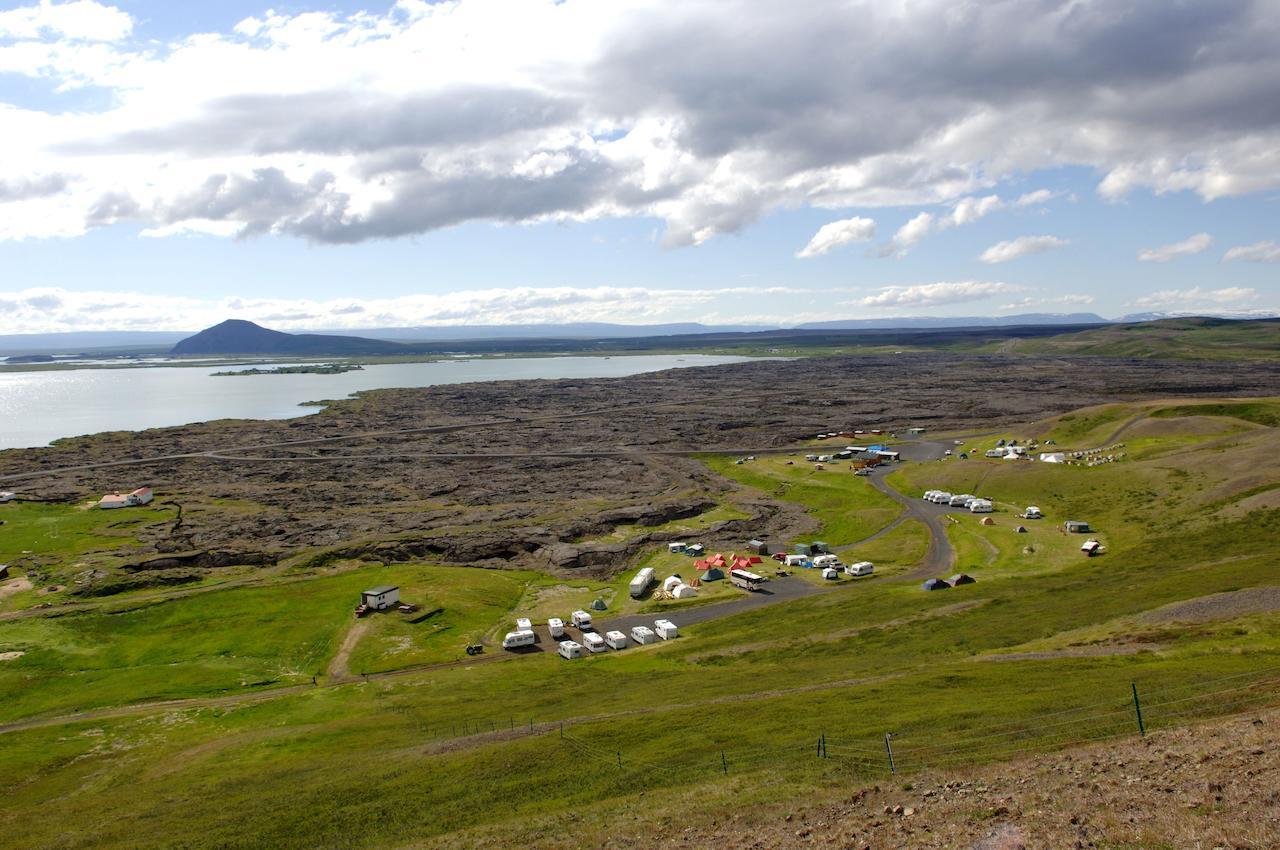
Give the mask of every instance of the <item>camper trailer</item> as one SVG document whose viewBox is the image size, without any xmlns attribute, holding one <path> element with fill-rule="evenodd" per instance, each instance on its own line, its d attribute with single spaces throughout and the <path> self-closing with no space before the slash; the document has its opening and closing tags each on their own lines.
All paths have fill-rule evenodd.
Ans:
<svg viewBox="0 0 1280 850">
<path fill-rule="evenodd" d="M 637 645 L 644 645 L 654 643 L 658 638 L 653 630 L 645 626 L 636 626 L 631 631 L 631 638 Z"/>
<path fill-rule="evenodd" d="M 532 624 L 529 618 L 521 617 L 523 618 L 517 618 L 516 623 L 516 631 L 532 631 Z"/>
<path fill-rule="evenodd" d="M 603 652 L 607 649 L 605 641 L 603 637 L 597 633 L 591 632 L 583 635 L 581 642 L 586 649 L 593 653 Z"/>
<path fill-rule="evenodd" d="M 865 561 L 861 561 L 853 564 L 845 568 L 846 574 L 853 576 L 867 576 L 872 574 L 874 570 L 873 562 Z"/>
<path fill-rule="evenodd" d="M 530 630 L 521 630 L 513 632 L 507 633 L 502 642 L 503 649 L 510 650 L 531 646 L 536 643 L 536 636 L 534 632 Z"/>
<path fill-rule="evenodd" d="M 560 656 L 566 659 L 574 659 L 579 658 L 583 655 L 584 647 L 576 641 L 567 640 L 560 642 L 558 652 Z"/>
<path fill-rule="evenodd" d="M 1023 514 L 1023 518 L 1030 519 L 1039 519 L 1043 517 L 1043 515 L 1039 507 L 1035 506 L 1028 506 Z"/>
<path fill-rule="evenodd" d="M 581 610 L 575 610 L 571 616 L 571 622 L 574 627 L 583 630 L 592 628 L 592 617 L 588 612 Z"/>
<path fill-rule="evenodd" d="M 840 562 L 838 556 L 831 554 L 819 555 L 813 558 L 813 566 L 817 568 L 834 568 L 838 569 L 843 566 Z"/>
<path fill-rule="evenodd" d="M 613 630 L 605 633 L 604 641 L 607 646 L 615 650 L 621 650 L 626 648 L 628 644 L 628 640 L 624 632 Z"/>
<path fill-rule="evenodd" d="M 557 639 L 563 637 L 565 633 L 564 622 L 559 618 L 552 618 L 548 619 L 548 630 L 551 637 Z"/>
<path fill-rule="evenodd" d="M 646 567 L 639 571 L 630 583 L 630 594 L 632 598 L 638 599 L 642 597 L 654 579 L 654 569 L 650 567 Z"/>
<path fill-rule="evenodd" d="M 994 511 L 993 504 L 991 501 L 982 499 L 975 499 L 968 506 L 969 511 L 973 513 L 989 513 Z"/>
<path fill-rule="evenodd" d="M 673 639 L 678 636 L 678 628 L 674 623 L 666 619 L 655 620 L 654 629 L 658 637 L 664 640 L 668 640 Z"/>
<path fill-rule="evenodd" d="M 792 554 L 785 557 L 784 564 L 787 567 L 801 567 L 809 563 L 807 558 L 803 555 Z"/>
</svg>

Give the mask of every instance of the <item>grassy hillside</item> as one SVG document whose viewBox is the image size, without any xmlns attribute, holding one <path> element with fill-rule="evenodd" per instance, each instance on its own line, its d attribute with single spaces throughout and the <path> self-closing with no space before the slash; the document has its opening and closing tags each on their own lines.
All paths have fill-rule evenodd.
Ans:
<svg viewBox="0 0 1280 850">
<path fill-rule="evenodd" d="M 1148 730 L 1274 701 L 1280 666 L 1280 593 L 1273 558 L 1280 539 L 1280 507 L 1264 499 L 1280 479 L 1275 429 L 1232 408 L 1176 413 L 1184 404 L 1080 412 L 1023 429 L 1089 443 L 1136 419 L 1161 424 L 1153 445 L 1116 463 L 1092 467 L 972 459 L 901 464 L 887 480 L 909 496 L 931 487 L 979 493 L 997 502 L 991 527 L 957 510 L 948 535 L 975 584 L 929 594 L 892 571 L 820 594 L 688 627 L 677 641 L 565 662 L 548 652 L 283 692 L 274 698 L 186 704 L 124 716 L 107 714 L 4 733 L 0 764 L 0 846 L 115 847 L 538 847 L 650 845 L 679 832 L 688 813 L 725 815 L 758 802 L 800 804 L 815 793 L 873 782 L 890 787 L 883 735 L 894 732 L 901 787 L 922 770 L 990 762 L 1088 739 L 1137 736 L 1131 682 L 1142 692 Z M 517 609 L 544 614 L 613 584 L 409 565 L 317 577 L 293 576 L 275 591 L 228 589 L 127 613 L 0 622 L 0 652 L 17 647 L 28 654 L 7 663 L 10 719 L 90 704 L 125 704 L 162 695 L 152 684 L 169 680 L 278 677 L 330 664 L 350 621 L 351 594 L 377 574 L 420 588 L 460 624 L 444 642 L 451 645 L 474 624 L 500 630 Z M 733 480 L 810 512 L 829 543 L 851 544 L 887 526 L 901 509 L 858 477 L 780 458 L 743 464 L 708 462 Z M 926 529 L 914 520 L 854 549 L 909 564 L 923 553 Z M 389 620 L 356 645 L 352 659 L 393 658 L 406 638 L 425 653 L 431 642 Z M 1093 522 L 1107 551 L 1094 559 L 1079 554 L 1080 537 L 1057 530 L 1067 517 Z M 1013 515 L 1028 504 L 1040 505 L 1047 519 L 1022 522 Z M 85 703 L 68 702 L 75 681 L 86 681 Z M 158 674 L 150 682 L 129 679 L 131 669 Z"/>
<path fill-rule="evenodd" d="M 1280 360 L 1280 319 L 1242 321 L 1207 318 L 1187 318 L 1117 325 L 1038 338 L 1010 338 L 997 342 L 962 342 L 952 347 L 956 350 L 1048 355 L 1125 357 L 1151 359 L 1226 360 Z"/>
</svg>

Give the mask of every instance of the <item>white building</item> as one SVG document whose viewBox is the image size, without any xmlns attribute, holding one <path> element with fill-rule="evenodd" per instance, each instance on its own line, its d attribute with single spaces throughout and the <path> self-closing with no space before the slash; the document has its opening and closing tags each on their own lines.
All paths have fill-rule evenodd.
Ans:
<svg viewBox="0 0 1280 850">
<path fill-rule="evenodd" d="M 361 592 L 361 604 L 372 610 L 385 610 L 398 604 L 400 598 L 398 586 L 387 586 L 383 585 Z"/>
</svg>

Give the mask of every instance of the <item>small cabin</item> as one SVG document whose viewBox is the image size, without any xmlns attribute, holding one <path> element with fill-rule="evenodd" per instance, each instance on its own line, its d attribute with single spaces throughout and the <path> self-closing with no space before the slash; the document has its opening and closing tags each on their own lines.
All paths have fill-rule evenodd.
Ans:
<svg viewBox="0 0 1280 850">
<path fill-rule="evenodd" d="M 747 542 L 747 546 L 750 551 L 758 555 L 770 555 L 769 545 L 765 541 L 754 539 Z"/>
<path fill-rule="evenodd" d="M 148 487 L 141 487 L 128 494 L 123 495 L 119 493 L 110 494 L 102 497 L 98 502 L 98 506 L 103 509 L 112 509 L 145 505 L 153 501 L 153 491 Z"/>
<path fill-rule="evenodd" d="M 398 604 L 400 597 L 398 586 L 384 585 L 361 592 L 361 604 L 369 610 L 385 610 L 393 607 Z"/>
<path fill-rule="evenodd" d="M 1069 533 L 1088 533 L 1092 531 L 1088 522 L 1082 521 L 1075 521 L 1067 520 L 1062 527 Z"/>
</svg>

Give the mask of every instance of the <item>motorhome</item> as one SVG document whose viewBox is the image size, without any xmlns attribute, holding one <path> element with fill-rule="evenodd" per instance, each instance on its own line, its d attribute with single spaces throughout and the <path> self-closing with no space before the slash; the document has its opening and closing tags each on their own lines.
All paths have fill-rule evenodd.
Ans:
<svg viewBox="0 0 1280 850">
<path fill-rule="evenodd" d="M 575 641 L 569 640 L 559 642 L 558 654 L 565 659 L 574 659 L 579 658 L 583 655 L 584 647 Z"/>
<path fill-rule="evenodd" d="M 622 631 L 613 630 L 606 633 L 604 639 L 607 646 L 615 650 L 620 650 L 625 649 L 628 645 L 628 640 L 626 635 Z"/>
<path fill-rule="evenodd" d="M 657 636 L 653 630 L 645 626 L 636 626 L 631 631 L 631 637 L 633 641 L 639 645 L 644 645 L 656 642 Z"/>
<path fill-rule="evenodd" d="M 592 616 L 588 612 L 581 610 L 575 610 L 571 616 L 571 622 L 574 627 L 582 630 L 592 628 Z"/>
<path fill-rule="evenodd" d="M 606 651 L 607 647 L 604 638 L 597 633 L 591 632 L 583 635 L 581 642 L 586 649 L 594 653 Z"/>
<path fill-rule="evenodd" d="M 510 650 L 534 645 L 536 642 L 536 636 L 534 632 L 530 630 L 521 630 L 513 632 L 507 633 L 502 642 L 503 649 Z"/>
<path fill-rule="evenodd" d="M 516 627 L 517 631 L 532 631 L 532 624 L 530 619 L 526 617 L 522 617 L 516 619 Z"/>
<path fill-rule="evenodd" d="M 654 628 L 655 633 L 663 640 L 668 640 L 673 639 L 678 636 L 678 628 L 674 623 L 666 619 L 660 619 L 655 621 Z"/>
<path fill-rule="evenodd" d="M 563 637 L 565 633 L 565 629 L 563 621 L 559 618 L 553 618 L 548 619 L 548 630 L 552 638 L 559 638 Z"/>
</svg>

